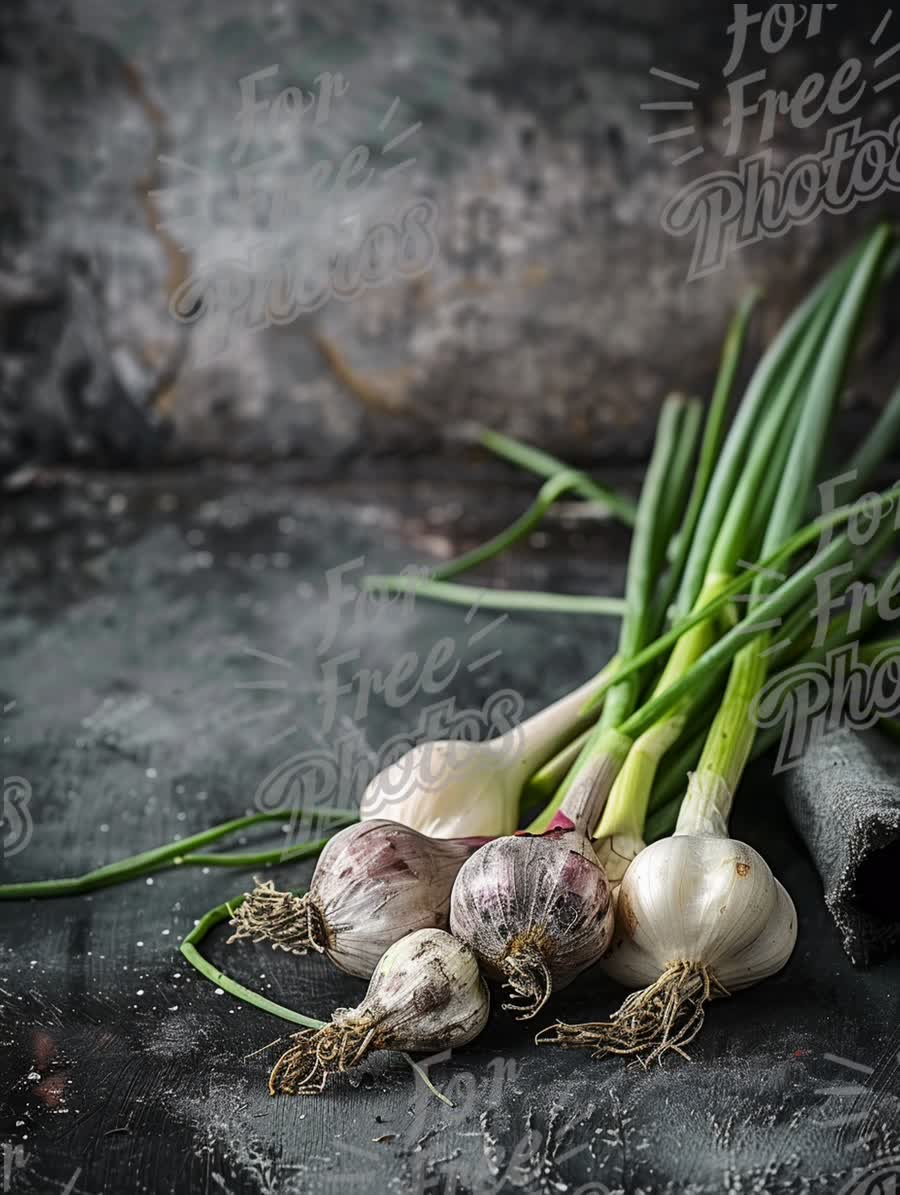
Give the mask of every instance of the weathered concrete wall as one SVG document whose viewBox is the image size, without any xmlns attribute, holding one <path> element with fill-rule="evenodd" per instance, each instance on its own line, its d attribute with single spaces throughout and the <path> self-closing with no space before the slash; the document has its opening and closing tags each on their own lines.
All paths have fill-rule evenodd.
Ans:
<svg viewBox="0 0 900 1195">
<path fill-rule="evenodd" d="M 754 26 L 740 65 L 727 77 L 732 6 L 650 0 L 627 7 L 611 2 L 517 5 L 510 0 L 305 4 L 234 0 L 73 0 L 66 6 L 31 0 L 3 18 L 0 121 L 5 127 L 6 215 L 0 238 L 0 460 L 5 468 L 38 458 L 137 463 L 161 457 L 306 458 L 320 462 L 389 451 L 448 448 L 446 430 L 476 418 L 585 459 L 641 458 L 646 452 L 659 402 L 671 387 L 707 393 L 729 313 L 751 282 L 767 287 L 756 342 L 768 333 L 820 269 L 861 230 L 899 205 L 893 191 L 726 253 L 719 269 L 687 282 L 696 239 L 664 230 L 663 210 L 687 184 L 766 148 L 780 169 L 823 147 L 828 130 L 859 116 L 867 129 L 888 130 L 897 110 L 890 62 L 876 60 L 900 38 L 880 4 L 862 3 L 813 14 L 777 52 L 767 53 Z M 865 75 L 833 90 L 829 109 L 802 130 L 797 110 L 779 113 L 767 138 L 764 109 L 748 117 L 739 148 L 730 146 L 728 81 L 765 68 L 768 78 L 745 87 L 748 104 L 766 86 L 796 91 L 815 70 L 829 83 L 840 64 L 859 52 Z M 272 266 L 289 263 L 281 282 L 310 285 L 339 254 L 318 309 L 297 316 L 282 299 L 283 324 L 250 331 L 253 303 L 278 300 Z M 298 118 L 289 93 L 273 126 L 261 109 L 243 157 L 240 79 L 277 63 L 277 74 L 258 80 L 257 94 L 272 101 L 289 86 L 320 102 Z M 881 319 L 855 393 L 859 402 L 879 403 L 900 367 L 889 321 Z M 379 222 L 408 248 L 405 261 L 376 254 L 367 288 L 342 247 Z M 311 167 L 322 160 L 345 168 L 350 186 L 311 187 Z M 254 211 L 238 192 L 256 161 Z M 205 198 L 186 196 L 182 184 L 199 178 Z M 662 100 L 683 105 L 666 111 L 641 107 Z M 651 140 L 689 126 L 694 133 Z M 369 159 L 346 157 L 364 145 Z"/>
</svg>

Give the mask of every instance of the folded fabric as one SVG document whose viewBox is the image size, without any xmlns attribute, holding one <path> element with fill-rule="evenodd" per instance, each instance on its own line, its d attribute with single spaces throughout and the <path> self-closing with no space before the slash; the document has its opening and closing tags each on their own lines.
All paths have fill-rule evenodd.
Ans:
<svg viewBox="0 0 900 1195">
<path fill-rule="evenodd" d="M 826 903 L 842 936 L 844 949 L 855 965 L 866 966 L 900 948 L 900 749 L 877 730 L 857 731 L 843 729 L 811 743 L 804 757 L 784 775 L 785 799 L 790 818 L 807 845 L 823 882 Z"/>
</svg>

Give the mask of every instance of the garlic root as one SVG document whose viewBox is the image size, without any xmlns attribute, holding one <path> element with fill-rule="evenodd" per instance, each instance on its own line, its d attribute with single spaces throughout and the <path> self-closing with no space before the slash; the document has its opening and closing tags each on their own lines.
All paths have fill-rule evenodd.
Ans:
<svg viewBox="0 0 900 1195">
<path fill-rule="evenodd" d="M 498 966 L 505 978 L 505 985 L 513 995 L 501 1007 L 506 1011 L 513 1012 L 519 1020 L 529 1019 L 537 1014 L 548 1000 L 553 990 L 552 976 L 539 945 L 526 943 L 521 945 L 514 944 Z"/>
<path fill-rule="evenodd" d="M 293 1045 L 281 1055 L 270 1073 L 268 1088 L 270 1094 L 305 1095 L 322 1093 L 330 1073 L 341 1073 L 360 1064 L 373 1047 L 376 1030 L 374 1019 L 369 1015 L 351 1016 L 316 1030 L 304 1030 L 292 1035 Z"/>
<path fill-rule="evenodd" d="M 609 1021 L 572 1025 L 560 1022 L 538 1033 L 535 1044 L 555 1044 L 567 1048 L 591 1048 L 595 1059 L 610 1055 L 632 1056 L 645 1067 L 663 1059 L 671 1050 L 689 1061 L 685 1048 L 699 1033 L 704 1023 L 706 1006 L 713 998 L 730 995 L 709 969 L 702 965 L 684 962 L 673 964 L 651 986 L 630 994 Z"/>
<path fill-rule="evenodd" d="M 639 853 L 626 871 L 619 890 L 613 946 L 600 965 L 607 975 L 633 990 L 610 1020 L 578 1026 L 557 1025 L 537 1036 L 538 1043 L 591 1048 L 598 1057 L 610 1054 L 630 1055 L 647 1065 L 672 1052 L 687 1058 L 685 1047 L 695 1038 L 703 1023 L 707 1004 L 714 998 L 727 996 L 777 973 L 787 963 L 796 942 L 797 920 L 792 900 L 759 853 L 743 842 L 726 837 L 731 791 L 718 775 L 692 773 L 675 835 L 652 844 Z"/>
<path fill-rule="evenodd" d="M 270 942 L 274 948 L 302 956 L 310 949 L 323 954 L 327 944 L 327 930 L 323 914 L 309 893 L 299 896 L 276 890 L 273 881 L 258 882 L 253 892 L 249 894 L 235 911 L 231 923 L 235 931 L 228 939 L 228 944 L 243 940 Z"/>
<path fill-rule="evenodd" d="M 614 764 L 604 755 L 585 767 L 542 834 L 523 833 L 496 839 L 477 850 L 460 868 L 451 894 L 450 931 L 469 946 L 488 976 L 505 983 L 512 993 L 512 1000 L 503 1006 L 525 1020 L 537 1014 L 555 990 L 562 989 L 605 954 L 613 934 L 614 915 L 607 878 L 584 828 L 592 825 L 612 783 Z"/>
<path fill-rule="evenodd" d="M 233 912 L 231 941 L 264 941 L 298 955 L 314 949 L 344 971 L 361 978 L 369 978 L 386 950 L 406 935 L 423 928 L 448 928 L 451 888 L 461 866 L 481 845 L 482 839 L 431 839 L 407 827 L 386 821 L 372 820 L 347 827 L 329 840 L 320 855 L 306 895 L 300 896 L 277 890 L 271 882 L 260 883 Z"/>
</svg>

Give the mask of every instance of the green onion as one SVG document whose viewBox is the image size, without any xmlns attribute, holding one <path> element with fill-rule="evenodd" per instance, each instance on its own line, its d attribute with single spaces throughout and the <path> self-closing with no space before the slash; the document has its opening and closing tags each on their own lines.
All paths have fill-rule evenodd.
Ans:
<svg viewBox="0 0 900 1195">
<path fill-rule="evenodd" d="M 868 435 L 852 457 L 847 470 L 857 472 L 857 486 L 861 489 L 876 473 L 889 453 L 900 443 L 900 387 L 898 387 Z"/>
<path fill-rule="evenodd" d="M 567 470 L 555 475 L 542 486 L 537 498 L 528 510 L 503 531 L 491 539 L 459 557 L 432 570 L 429 578 L 438 581 L 447 580 L 492 559 L 530 534 L 539 524 L 548 510 L 563 496 L 579 489 L 583 485 L 584 475 L 574 470 Z"/>
<path fill-rule="evenodd" d="M 560 473 L 572 473 L 580 479 L 574 489 L 584 498 L 593 501 L 613 513 L 626 525 L 633 526 L 636 516 L 636 507 L 632 501 L 599 484 L 583 473 L 571 469 L 563 462 L 545 452 L 496 431 L 484 428 L 476 428 L 476 439 L 484 447 L 495 454 L 539 476 L 552 478 Z"/>
<path fill-rule="evenodd" d="M 277 811 L 238 818 L 169 844 L 142 852 L 76 877 L 23 882 L 0 885 L 0 900 L 33 899 L 81 895 L 171 868 L 195 866 L 263 866 L 316 855 L 328 840 L 324 838 L 294 847 L 242 855 L 195 854 L 196 850 L 222 838 L 260 824 L 291 820 L 297 815 L 294 811 Z M 352 823 L 358 816 L 353 810 L 315 810 L 317 816 L 333 820 L 339 825 Z"/>
<path fill-rule="evenodd" d="M 366 591 L 386 593 L 410 593 L 425 599 L 488 610 L 527 611 L 531 612 L 620 617 L 625 609 L 625 601 L 621 598 L 496 589 L 434 581 L 426 577 L 399 574 L 395 575 L 370 575 L 363 580 L 363 587 Z"/>
</svg>

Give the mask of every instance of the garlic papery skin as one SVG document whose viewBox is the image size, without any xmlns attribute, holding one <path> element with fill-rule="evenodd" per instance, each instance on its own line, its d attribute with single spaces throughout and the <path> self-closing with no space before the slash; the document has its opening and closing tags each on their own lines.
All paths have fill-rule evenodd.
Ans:
<svg viewBox="0 0 900 1195">
<path fill-rule="evenodd" d="M 731 798 L 722 780 L 712 773 L 692 774 L 676 833 L 647 847 L 630 863 L 619 889 L 613 943 L 602 965 L 605 972 L 627 987 L 643 989 L 629 996 L 610 1021 L 585 1025 L 557 1025 L 539 1036 L 541 1041 L 592 1048 L 596 1054 L 632 1054 L 649 1063 L 672 1051 L 681 1053 L 702 1027 L 707 1002 L 763 980 L 783 968 L 792 953 L 797 937 L 797 916 L 791 898 L 756 849 L 723 834 Z"/>
<path fill-rule="evenodd" d="M 379 773 L 365 789 L 360 804 L 360 819 L 388 818 L 433 837 L 452 838 L 479 836 L 491 838 L 514 833 L 519 823 L 519 805 L 523 787 L 535 770 L 558 750 L 583 726 L 578 717 L 583 706 L 608 680 L 616 664 L 614 659 L 598 676 L 518 726 L 490 741 L 441 740 L 419 744 Z"/>
<path fill-rule="evenodd" d="M 593 841 L 592 845 L 596 855 L 605 871 L 613 903 L 617 903 L 621 884 L 629 867 L 638 854 L 645 849 L 645 844 L 640 834 L 622 833 Z"/>
<path fill-rule="evenodd" d="M 230 940 L 269 941 L 274 947 L 300 954 L 314 948 L 351 975 L 368 978 L 387 949 L 408 934 L 426 928 L 448 928 L 451 888 L 461 865 L 484 840 L 467 841 L 431 839 L 407 827 L 384 821 L 369 821 L 346 828 L 330 839 L 321 853 L 308 892 L 302 896 L 277 891 L 271 883 L 260 883 L 235 910 L 231 923 L 235 930 Z"/>
<path fill-rule="evenodd" d="M 338 1009 L 326 1027 L 297 1033 L 289 1050 L 278 1060 L 269 1077 L 270 1094 L 313 1094 L 323 1090 L 330 1072 L 342 1072 L 360 1064 L 370 1053 L 379 1050 L 433 1053 L 466 1045 L 481 1033 L 489 1017 L 490 997 L 472 951 L 449 934 L 437 929 L 422 929 L 405 937 L 391 946 L 377 963 L 363 1001 L 353 1009 Z"/>
<path fill-rule="evenodd" d="M 563 988 L 604 953 L 613 933 L 613 911 L 606 877 L 585 834 L 576 828 L 552 829 L 539 836 L 520 835 L 498 839 L 479 849 L 463 866 L 454 885 L 451 902 L 451 932 L 469 945 L 488 976 L 504 981 L 514 995 L 504 1007 L 527 1019 L 540 1011 L 553 990 Z"/>
</svg>

